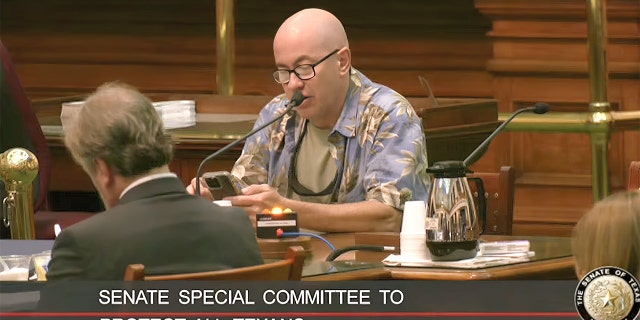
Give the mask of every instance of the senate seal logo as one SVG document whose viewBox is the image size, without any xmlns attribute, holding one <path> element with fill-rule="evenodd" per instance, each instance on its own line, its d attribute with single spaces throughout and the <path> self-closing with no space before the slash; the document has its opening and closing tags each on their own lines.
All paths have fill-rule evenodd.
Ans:
<svg viewBox="0 0 640 320">
<path fill-rule="evenodd" d="M 576 308 L 582 318 L 586 320 L 633 320 L 638 314 L 640 310 L 640 284 L 636 278 L 625 270 L 617 267 L 609 266 L 605 266 L 593 270 L 586 275 L 579 283 L 575 293 L 575 302 Z"/>
</svg>

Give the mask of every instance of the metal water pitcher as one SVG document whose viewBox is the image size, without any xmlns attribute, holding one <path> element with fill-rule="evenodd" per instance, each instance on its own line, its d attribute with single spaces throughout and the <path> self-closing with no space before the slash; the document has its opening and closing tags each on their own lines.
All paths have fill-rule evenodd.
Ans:
<svg viewBox="0 0 640 320">
<path fill-rule="evenodd" d="M 479 238 L 483 230 L 486 219 L 486 208 L 482 180 L 478 178 L 467 178 L 466 174 L 470 172 L 462 161 L 443 161 L 435 163 L 426 171 L 432 175 L 432 183 L 426 218 L 426 243 L 432 259 L 436 261 L 452 261 L 472 258 L 476 256 L 479 248 Z M 467 181 L 471 179 L 476 180 L 479 197 L 478 211 Z"/>
</svg>

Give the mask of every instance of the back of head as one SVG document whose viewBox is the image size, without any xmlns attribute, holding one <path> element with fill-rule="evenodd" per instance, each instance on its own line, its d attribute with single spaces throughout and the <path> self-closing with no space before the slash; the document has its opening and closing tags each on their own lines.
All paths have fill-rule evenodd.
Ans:
<svg viewBox="0 0 640 320">
<path fill-rule="evenodd" d="M 76 161 L 91 175 L 95 172 L 95 159 L 101 159 L 110 166 L 120 175 L 124 177 L 134 177 L 148 172 L 153 169 L 166 165 L 172 160 L 172 146 L 170 137 L 165 133 L 160 116 L 152 105 L 151 101 L 134 88 L 125 84 L 116 82 L 102 85 L 90 96 L 86 99 L 83 107 L 65 131 L 65 143 Z"/>
<path fill-rule="evenodd" d="M 640 277 L 640 191 L 628 191 L 614 194 L 597 203 L 579 220 L 574 229 L 572 242 L 573 252 L 576 262 L 576 270 L 578 277 L 582 277 L 592 270 L 602 266 L 615 266 L 625 269 L 636 277 Z"/>
</svg>

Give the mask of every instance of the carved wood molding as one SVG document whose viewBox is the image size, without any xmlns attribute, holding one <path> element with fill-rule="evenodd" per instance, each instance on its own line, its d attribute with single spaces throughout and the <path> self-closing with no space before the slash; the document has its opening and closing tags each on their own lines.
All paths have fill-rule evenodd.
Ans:
<svg viewBox="0 0 640 320">
<path fill-rule="evenodd" d="M 516 181 L 516 185 L 524 185 L 555 186 L 562 186 L 581 187 L 590 188 L 592 183 L 591 176 L 592 175 L 578 174 L 550 173 L 523 173 Z"/>
<path fill-rule="evenodd" d="M 527 75 L 545 75 L 588 76 L 588 63 L 585 58 L 585 61 L 565 60 L 537 60 L 515 59 L 490 59 L 487 64 L 487 70 L 496 73 L 526 74 Z M 637 79 L 640 75 L 640 61 L 634 62 L 609 62 L 608 67 L 610 79 Z"/>
<path fill-rule="evenodd" d="M 499 74 L 528 74 L 534 76 L 546 75 L 574 77 L 588 77 L 587 29 L 586 14 L 587 4 L 586 0 L 570 0 L 566 1 L 544 0 L 475 0 L 475 6 L 480 12 L 492 20 L 492 29 L 487 35 L 493 39 L 493 55 L 487 64 L 487 71 Z M 607 1 L 608 54 L 609 78 L 638 79 L 640 75 L 640 2 L 632 0 Z"/>
<path fill-rule="evenodd" d="M 563 1 L 547 0 L 474 0 L 475 7 L 484 15 L 496 20 L 506 18 L 511 18 L 550 19 L 556 20 L 559 18 L 563 18 L 567 20 L 575 20 L 577 19 L 586 20 L 586 10 L 587 2 L 584 0 L 567 0 Z M 640 3 L 635 0 L 613 0 L 607 2 L 607 12 L 609 19 L 637 19 L 640 15 Z"/>
<path fill-rule="evenodd" d="M 563 208 L 555 208 L 553 211 L 554 215 L 549 215 L 549 208 L 531 207 L 519 207 L 516 214 L 514 216 L 514 223 L 529 223 L 552 224 L 563 224 L 572 225 L 576 223 L 578 217 L 579 217 L 588 209 L 582 208 L 571 208 L 567 207 Z"/>
</svg>

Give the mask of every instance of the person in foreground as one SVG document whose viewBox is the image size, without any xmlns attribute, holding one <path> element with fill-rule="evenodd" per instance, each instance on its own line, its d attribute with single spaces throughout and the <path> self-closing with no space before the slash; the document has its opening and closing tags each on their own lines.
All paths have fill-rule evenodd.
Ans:
<svg viewBox="0 0 640 320">
<path fill-rule="evenodd" d="M 168 165 L 173 155 L 173 147 L 169 136 L 165 134 L 161 119 L 149 100 L 135 89 L 123 83 L 108 83 L 100 87 L 87 100 L 70 127 L 65 128 L 65 143 L 74 158 L 89 175 L 107 210 L 62 231 L 55 241 L 47 275 L 47 281 L 68 280 L 122 280 L 127 266 L 133 263 L 143 263 L 150 274 L 164 274 L 194 272 L 250 266 L 263 263 L 251 223 L 243 209 L 219 207 L 206 199 L 189 195 L 176 175 L 170 172 Z"/>
<path fill-rule="evenodd" d="M 263 108 L 255 125 L 256 128 L 281 114 L 296 91 L 300 91 L 305 98 L 293 113 L 249 138 L 232 171 L 233 175 L 248 184 L 240 195 L 229 198 L 234 206 L 242 206 L 255 220 L 255 214 L 274 207 L 289 208 L 298 213 L 299 226 L 303 228 L 326 232 L 400 231 L 404 202 L 410 200 L 427 200 L 429 181 L 426 171 L 427 165 L 426 144 L 421 120 L 407 100 L 398 93 L 385 86 L 373 82 L 352 66 L 350 49 L 346 33 L 340 21 L 329 12 L 318 9 L 305 9 L 288 18 L 280 27 L 275 36 L 273 44 L 276 68 L 273 75 L 276 82 L 282 85 L 284 93 L 276 97 Z M 195 178 L 187 190 L 195 192 Z M 202 195 L 210 196 L 206 187 L 201 187 Z"/>
<path fill-rule="evenodd" d="M 575 260 L 576 275 L 580 279 L 594 269 L 603 266 L 615 266 L 624 269 L 637 278 L 640 278 L 640 190 L 621 192 L 611 195 L 597 203 L 579 220 L 573 230 L 572 247 Z"/>
</svg>

